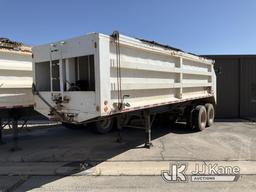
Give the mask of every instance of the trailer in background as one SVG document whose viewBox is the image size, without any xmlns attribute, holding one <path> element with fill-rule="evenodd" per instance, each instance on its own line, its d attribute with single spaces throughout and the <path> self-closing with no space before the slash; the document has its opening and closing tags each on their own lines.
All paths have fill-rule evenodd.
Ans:
<svg viewBox="0 0 256 192">
<path fill-rule="evenodd" d="M 11 126 L 13 129 L 14 136 L 14 140 L 17 141 L 18 133 L 18 120 L 24 120 L 24 123 L 26 123 L 26 118 L 30 116 L 34 112 L 33 107 L 32 82 L 32 58 L 31 47 L 23 45 L 22 43 L 10 41 L 9 39 L 4 38 L 0 38 L 0 118 L 1 125 L 0 128 L 0 141 L 2 144 L 2 129 L 6 126 L 11 124 Z M 17 142 L 15 142 L 14 150 L 17 149 Z"/>
<path fill-rule="evenodd" d="M 97 33 L 92 33 L 87 35 L 49 44 L 33 47 L 33 88 L 36 110 L 48 118 L 63 122 L 67 126 L 72 126 L 79 124 L 95 125 L 95 130 L 101 133 L 105 133 L 111 130 L 115 121 L 119 129 L 124 126 L 136 127 L 129 124 L 136 117 L 143 119 L 147 136 L 146 146 L 151 146 L 151 125 L 156 114 L 164 113 L 174 120 L 178 117 L 184 117 L 189 127 L 202 131 L 207 126 L 211 126 L 214 119 L 214 105 L 216 101 L 216 79 L 213 67 L 214 61 L 197 56 L 172 47 L 149 41 L 128 37 L 115 32 L 111 36 Z"/>
</svg>

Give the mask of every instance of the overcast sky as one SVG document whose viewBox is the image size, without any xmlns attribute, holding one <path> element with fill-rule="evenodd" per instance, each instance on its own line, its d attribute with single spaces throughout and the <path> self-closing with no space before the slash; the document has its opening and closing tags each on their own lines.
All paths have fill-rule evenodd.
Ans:
<svg viewBox="0 0 256 192">
<path fill-rule="evenodd" d="M 42 44 L 85 34 L 89 32 L 99 32 L 107 34 L 111 34 L 113 30 L 117 30 L 126 35 L 158 41 L 162 43 L 171 45 L 196 54 L 256 54 L 256 0 L 141 0 L 69 0 L 0 0 L 0 36 L 23 42 L 27 44 L 34 45 Z"/>
</svg>

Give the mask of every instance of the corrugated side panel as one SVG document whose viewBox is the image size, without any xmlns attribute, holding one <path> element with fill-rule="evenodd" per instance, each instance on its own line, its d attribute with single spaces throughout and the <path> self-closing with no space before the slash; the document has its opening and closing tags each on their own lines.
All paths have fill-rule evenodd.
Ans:
<svg viewBox="0 0 256 192">
<path fill-rule="evenodd" d="M 16 107 L 29 106 L 33 104 L 33 99 L 31 87 L 32 87 L 32 61 L 31 54 L 26 53 L 26 54 L 21 53 L 9 52 L 0 52 L 0 108 L 9 108 Z"/>
<path fill-rule="evenodd" d="M 212 88 L 213 84 L 212 82 L 213 68 L 212 64 L 200 60 L 196 61 L 194 58 L 190 60 L 186 57 L 183 58 L 169 54 L 163 54 L 137 47 L 127 45 L 120 43 L 120 49 L 121 85 L 122 95 L 129 95 L 129 98 L 125 98 L 124 103 L 129 102 L 131 109 L 151 105 L 162 104 L 168 102 L 178 102 L 184 100 L 209 96 L 209 92 L 206 88 Z M 118 102 L 117 68 L 116 47 L 115 43 L 110 42 L 110 71 L 111 93 L 111 98 L 112 104 Z"/>
</svg>

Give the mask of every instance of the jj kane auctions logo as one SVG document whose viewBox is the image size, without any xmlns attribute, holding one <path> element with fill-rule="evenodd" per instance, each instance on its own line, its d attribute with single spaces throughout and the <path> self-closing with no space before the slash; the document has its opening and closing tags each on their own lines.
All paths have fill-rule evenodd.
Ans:
<svg viewBox="0 0 256 192">
<path fill-rule="evenodd" d="M 163 170 L 161 174 L 162 178 L 167 182 L 188 182 L 190 177 L 190 181 L 195 182 L 208 182 L 227 181 L 225 182 L 237 181 L 239 177 L 240 173 L 240 168 L 237 166 L 222 166 L 217 164 L 219 163 L 209 163 L 207 164 L 203 162 L 201 163 L 195 163 L 194 167 L 190 173 L 187 173 L 188 167 L 188 163 L 184 163 L 176 162 L 178 163 L 174 163 L 170 164 L 170 166 L 169 170 Z"/>
</svg>

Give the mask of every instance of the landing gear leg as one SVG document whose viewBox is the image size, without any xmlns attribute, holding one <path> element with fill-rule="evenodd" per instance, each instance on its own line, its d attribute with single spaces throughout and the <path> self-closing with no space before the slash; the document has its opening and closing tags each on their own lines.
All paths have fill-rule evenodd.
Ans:
<svg viewBox="0 0 256 192">
<path fill-rule="evenodd" d="M 13 119 L 12 123 L 13 133 L 13 148 L 12 146 L 11 151 L 14 151 L 12 152 L 17 151 L 22 149 L 18 147 L 18 121 L 17 119 Z"/>
<path fill-rule="evenodd" d="M 153 145 L 151 141 L 151 125 L 150 114 L 148 110 L 145 110 L 144 113 L 145 127 L 146 139 L 145 144 L 145 148 L 151 149 L 149 148 L 153 146 Z"/>
<path fill-rule="evenodd" d="M 120 120 L 121 122 L 120 118 L 117 118 L 117 125 L 118 133 L 116 141 L 118 143 L 122 143 L 123 142 L 122 133 L 122 126 Z"/>
<path fill-rule="evenodd" d="M 3 144 L 4 144 L 2 137 L 2 129 L 3 131 L 2 119 L 0 119 L 0 145 Z"/>
</svg>

